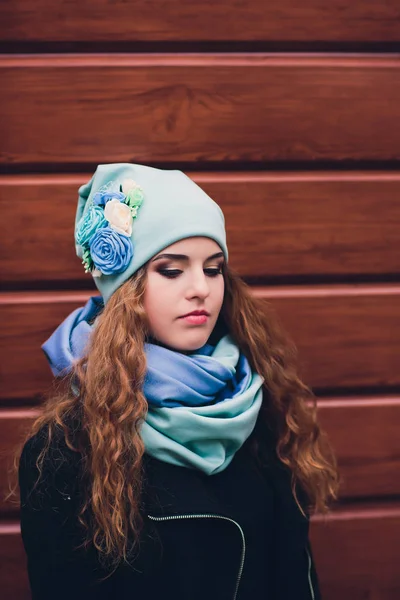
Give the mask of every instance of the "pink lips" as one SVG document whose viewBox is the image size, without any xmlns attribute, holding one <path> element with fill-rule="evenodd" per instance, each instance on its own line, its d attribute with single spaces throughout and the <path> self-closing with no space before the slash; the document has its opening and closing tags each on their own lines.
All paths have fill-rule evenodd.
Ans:
<svg viewBox="0 0 400 600">
<path fill-rule="evenodd" d="M 204 310 L 197 310 L 182 317 L 180 318 L 185 320 L 185 322 L 195 325 L 200 325 L 206 323 L 208 318 L 209 318 L 209 314 Z"/>
<path fill-rule="evenodd" d="M 185 320 L 185 322 L 195 325 L 200 325 L 206 323 L 208 319 L 208 316 L 204 314 L 190 314 L 181 318 Z"/>
</svg>

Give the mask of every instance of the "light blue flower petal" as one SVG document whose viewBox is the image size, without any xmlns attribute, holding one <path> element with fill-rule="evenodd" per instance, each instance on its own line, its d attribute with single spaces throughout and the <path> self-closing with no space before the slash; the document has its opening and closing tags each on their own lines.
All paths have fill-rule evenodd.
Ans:
<svg viewBox="0 0 400 600">
<path fill-rule="evenodd" d="M 77 244 L 83 246 L 89 243 L 91 238 L 98 229 L 106 226 L 107 222 L 105 218 L 103 209 L 99 206 L 92 206 L 80 220 L 77 226 L 75 235 Z"/>
<path fill-rule="evenodd" d="M 90 252 L 94 264 L 103 274 L 108 275 L 120 273 L 126 270 L 133 257 L 133 245 L 130 237 L 124 236 L 119 234 L 108 226 L 98 230 L 91 239 L 90 244 Z"/>
</svg>

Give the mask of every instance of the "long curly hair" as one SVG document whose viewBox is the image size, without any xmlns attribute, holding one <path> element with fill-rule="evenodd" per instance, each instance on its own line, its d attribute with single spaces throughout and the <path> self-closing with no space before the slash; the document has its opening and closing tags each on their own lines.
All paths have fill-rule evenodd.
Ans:
<svg viewBox="0 0 400 600">
<path fill-rule="evenodd" d="M 45 459 L 56 431 L 61 429 L 69 449 L 81 453 L 81 462 L 87 484 L 79 518 L 87 532 L 86 544 L 93 543 L 101 556 L 116 565 L 122 560 L 128 560 L 130 550 L 129 539 L 138 540 L 142 526 L 140 507 L 143 480 L 142 463 L 144 445 L 140 435 L 140 426 L 146 416 L 147 404 L 143 391 L 146 368 L 145 343 L 149 335 L 149 326 L 143 304 L 147 273 L 146 264 L 113 294 L 97 319 L 84 357 L 75 363 L 72 371 L 64 381 L 64 391 L 47 399 L 29 433 L 27 440 L 43 428 L 47 430 L 46 442 L 36 462 L 40 479 Z M 291 470 L 293 495 L 302 511 L 297 495 L 298 483 L 306 494 L 310 511 L 326 513 L 332 500 L 337 497 L 338 475 L 335 457 L 326 435 L 321 430 L 316 417 L 316 401 L 311 391 L 299 378 L 296 371 L 296 354 L 294 344 L 288 340 L 270 304 L 254 296 L 243 280 L 225 265 L 223 269 L 225 284 L 224 300 L 219 319 L 231 334 L 255 371 L 264 377 L 264 400 L 258 420 L 252 448 L 258 460 L 263 460 L 263 435 L 272 432 L 277 458 Z M 79 415 L 79 431 L 71 429 L 71 415 Z"/>
</svg>

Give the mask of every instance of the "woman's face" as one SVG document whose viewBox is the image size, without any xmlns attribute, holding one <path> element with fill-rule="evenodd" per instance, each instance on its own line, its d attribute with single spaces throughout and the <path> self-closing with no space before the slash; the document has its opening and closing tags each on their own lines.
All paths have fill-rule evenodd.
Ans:
<svg viewBox="0 0 400 600">
<path fill-rule="evenodd" d="M 206 343 L 215 325 L 222 306 L 224 295 L 224 278 L 222 273 L 223 253 L 217 242 L 205 237 L 192 237 L 172 244 L 153 257 L 148 265 L 144 305 L 148 318 L 152 336 L 164 345 L 183 352 L 197 350 Z M 208 314 L 185 316 L 194 311 L 201 311 Z"/>
</svg>

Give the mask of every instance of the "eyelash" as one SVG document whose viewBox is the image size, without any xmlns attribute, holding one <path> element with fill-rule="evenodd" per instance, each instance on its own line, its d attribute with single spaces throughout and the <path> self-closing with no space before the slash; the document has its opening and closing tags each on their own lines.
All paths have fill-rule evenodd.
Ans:
<svg viewBox="0 0 400 600">
<path fill-rule="evenodd" d="M 157 272 L 161 274 L 161 275 L 171 279 L 178 277 L 182 272 L 181 270 L 171 269 L 161 269 Z M 215 277 L 221 274 L 222 274 L 222 266 L 221 268 L 215 269 L 204 269 L 204 272 L 210 277 Z"/>
</svg>

